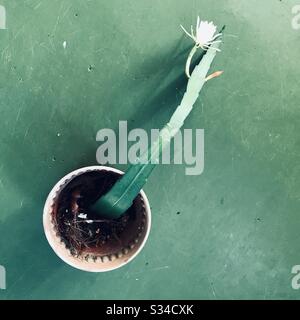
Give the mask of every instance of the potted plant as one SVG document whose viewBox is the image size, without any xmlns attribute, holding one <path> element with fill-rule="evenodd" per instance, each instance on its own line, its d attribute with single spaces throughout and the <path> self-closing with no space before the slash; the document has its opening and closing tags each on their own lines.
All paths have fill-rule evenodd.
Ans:
<svg viewBox="0 0 300 320">
<path fill-rule="evenodd" d="M 192 26 L 190 33 L 183 29 L 192 39 L 195 43 L 188 57 L 185 70 L 188 78 L 187 88 L 181 103 L 177 108 L 170 120 L 160 132 L 158 139 L 154 142 L 147 152 L 137 159 L 128 169 L 125 173 L 110 167 L 98 166 L 83 168 L 70 173 L 59 181 L 50 192 L 45 205 L 43 219 L 45 234 L 51 246 L 60 258 L 72 266 L 85 271 L 100 272 L 116 269 L 128 263 L 141 251 L 148 237 L 151 225 L 151 212 L 148 200 L 142 189 L 152 171 L 157 164 L 162 151 L 181 128 L 192 109 L 204 84 L 210 79 L 218 76 L 223 72 L 216 72 L 207 77 L 211 65 L 219 49 L 223 28 L 220 34 L 216 32 L 216 27 L 212 22 L 202 21 L 198 17 L 196 30 L 195 34 Z M 190 66 L 193 56 L 200 47 L 205 52 L 200 62 L 190 76 Z"/>
</svg>

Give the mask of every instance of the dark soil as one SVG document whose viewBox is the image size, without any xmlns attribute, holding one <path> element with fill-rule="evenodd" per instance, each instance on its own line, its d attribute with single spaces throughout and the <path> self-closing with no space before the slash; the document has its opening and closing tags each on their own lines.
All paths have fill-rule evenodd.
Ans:
<svg viewBox="0 0 300 320">
<path fill-rule="evenodd" d="M 93 171 L 84 173 L 70 181 L 60 193 L 57 203 L 57 212 L 55 220 L 59 234 L 73 255 L 79 255 L 83 252 L 88 252 L 105 245 L 112 238 L 121 242 L 120 236 L 126 228 L 136 217 L 134 206 L 131 207 L 123 216 L 118 219 L 112 219 L 102 218 L 100 213 L 93 212 L 90 208 L 92 204 L 110 189 L 120 176 L 120 175 L 111 171 Z"/>
</svg>

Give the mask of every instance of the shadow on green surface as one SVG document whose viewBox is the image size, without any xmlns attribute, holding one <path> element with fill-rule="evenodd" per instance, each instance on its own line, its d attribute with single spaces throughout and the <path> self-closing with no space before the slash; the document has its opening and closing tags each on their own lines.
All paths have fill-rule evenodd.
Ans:
<svg viewBox="0 0 300 320">
<path fill-rule="evenodd" d="M 12 298 L 29 298 L 36 290 L 57 273 L 64 272 L 68 267 L 56 257 L 45 238 L 42 225 L 42 214 L 44 202 L 51 187 L 60 177 L 74 169 L 95 163 L 95 143 L 79 133 L 76 129 L 81 125 L 70 120 L 66 121 L 62 117 L 56 116 L 55 120 L 59 127 L 67 128 L 68 132 L 63 138 L 57 138 L 56 143 L 47 144 L 48 140 L 53 140 L 57 133 L 49 124 L 49 108 L 40 108 L 41 101 L 46 99 L 42 96 L 31 97 L 29 94 L 23 104 L 27 107 L 27 111 L 22 118 L 23 128 L 6 139 L 6 151 L 2 155 L 2 163 L 6 169 L 6 173 L 15 190 L 20 197 L 20 204 L 19 208 L 12 210 L 0 226 L 1 239 L 6 239 L 6 243 L 1 242 L 1 262 L 7 267 L 7 290 L 0 295 L 7 299 Z M 143 127 L 146 121 L 158 112 L 162 105 L 162 101 L 168 105 L 167 111 L 174 107 L 178 99 L 174 94 L 175 90 L 183 92 L 186 80 L 182 67 L 184 63 L 188 49 L 180 50 L 181 41 L 176 48 L 177 53 L 171 58 L 167 55 L 167 63 L 162 70 L 159 63 L 153 61 L 149 62 L 149 67 L 152 71 L 152 76 L 161 77 L 164 85 L 154 89 L 154 93 L 149 90 L 149 101 L 137 109 L 134 116 L 135 122 L 139 127 Z M 60 149 L 67 150 L 70 157 L 60 161 L 53 156 L 57 151 L 57 143 Z M 37 109 L 39 114 L 38 121 L 31 118 Z M 50 105 L 56 103 L 55 98 L 47 96 Z M 174 65 L 181 67 L 174 73 Z M 76 149 L 79 144 L 80 152 Z M 167 69 L 169 73 L 165 77 Z M 43 132 L 42 136 L 37 135 Z"/>
<path fill-rule="evenodd" d="M 146 99 L 144 104 L 136 109 L 137 110 L 133 116 L 134 124 L 129 123 L 128 130 L 135 129 L 137 124 L 139 128 L 144 128 L 147 124 L 146 122 L 153 118 L 155 119 L 155 128 L 159 128 L 166 124 L 160 122 L 163 117 L 167 122 L 168 118 L 174 111 L 180 102 L 185 91 L 187 83 L 187 78 L 184 71 L 185 64 L 189 51 L 192 48 L 188 47 L 182 48 L 184 36 L 180 40 L 177 44 L 176 47 L 166 54 L 167 61 L 156 75 L 160 79 L 160 83 L 148 91 L 150 92 Z M 200 62 L 205 53 L 204 51 L 192 62 L 191 69 L 192 69 Z M 152 62 L 151 64 L 158 67 L 158 64 Z"/>
<path fill-rule="evenodd" d="M 55 118 L 56 123 L 61 123 L 61 127 L 69 128 L 68 136 L 62 139 L 56 139 L 57 143 L 46 143 L 58 135 L 49 123 L 49 109 L 40 107 L 39 100 L 43 101 L 44 97 L 38 96 L 34 98 L 29 95 L 24 103 L 27 108 L 22 117 L 22 128 L 16 132 L 3 138 L 5 149 L 1 156 L 1 163 L 5 169 L 6 176 L 12 186 L 15 197 L 19 197 L 19 203 L 12 203 L 10 211 L 5 210 L 6 214 L 0 226 L 1 241 L 0 245 L 1 259 L 0 263 L 6 267 L 7 273 L 7 290 L 0 290 L 0 299 L 21 298 L 28 298 L 53 275 L 66 270 L 67 266 L 57 257 L 48 244 L 43 231 L 42 220 L 43 207 L 48 193 L 56 181 L 66 173 L 80 166 L 89 164 L 88 157 L 81 158 L 82 153 L 93 155 L 94 149 L 91 142 L 75 130 L 79 125 L 70 121 L 66 122 L 60 117 Z M 58 161 L 53 155 L 57 152 L 57 144 L 69 154 L 78 155 L 64 161 Z M 78 142 L 83 147 L 80 153 L 76 152 Z M 38 118 L 34 119 L 32 115 L 38 110 Z M 74 145 L 70 147 L 70 141 L 77 141 Z M 7 190 L 6 195 L 10 196 L 11 191 Z"/>
</svg>

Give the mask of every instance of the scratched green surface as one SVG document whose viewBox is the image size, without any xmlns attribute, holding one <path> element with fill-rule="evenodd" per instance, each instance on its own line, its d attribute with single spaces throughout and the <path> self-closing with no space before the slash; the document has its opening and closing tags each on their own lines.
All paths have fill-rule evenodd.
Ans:
<svg viewBox="0 0 300 320">
<path fill-rule="evenodd" d="M 0 264 L 7 268 L 7 290 L 0 290 L 0 299 L 140 299 L 164 298 L 203 299 L 299 299 L 300 293 L 291 288 L 291 267 L 300 263 L 300 149 L 299 128 L 300 32 L 292 29 L 292 6 L 299 1 L 251 0 L 188 0 L 141 1 L 67 0 L 0 0 L 7 10 L 7 30 L 0 30 L 0 234 Z M 197 14 L 227 27 L 224 45 L 212 68 L 226 71 L 222 77 L 207 84 L 185 128 L 205 128 L 205 170 L 201 176 L 186 176 L 184 165 L 159 166 L 153 174 L 145 189 L 152 205 L 153 221 L 151 235 L 142 253 L 130 264 L 116 271 L 104 274 L 89 274 L 73 269 L 58 259 L 45 240 L 42 227 L 42 210 L 46 196 L 54 183 L 65 174 L 79 167 L 96 164 L 96 132 L 103 127 L 117 129 L 119 120 L 128 120 L 131 128 L 160 128 L 180 101 L 186 81 L 183 75 L 183 65 L 191 43 L 178 27 L 181 23 L 187 26 L 194 22 Z"/>
</svg>

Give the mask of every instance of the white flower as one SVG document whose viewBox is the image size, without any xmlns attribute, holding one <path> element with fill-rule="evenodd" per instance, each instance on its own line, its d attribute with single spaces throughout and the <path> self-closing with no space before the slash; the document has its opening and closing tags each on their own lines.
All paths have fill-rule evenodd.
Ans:
<svg viewBox="0 0 300 320">
<path fill-rule="evenodd" d="M 216 34 L 217 30 L 217 28 L 214 24 L 213 22 L 203 21 L 201 21 L 199 15 L 197 19 L 196 34 L 194 32 L 193 26 L 191 26 L 191 33 L 189 33 L 181 24 L 181 27 L 187 35 L 193 39 L 194 40 L 197 47 L 201 47 L 203 50 L 207 50 L 212 44 L 219 42 L 221 42 L 221 40 L 215 40 L 222 34 L 220 33 Z M 215 49 L 219 51 L 221 50 L 217 49 Z"/>
</svg>

